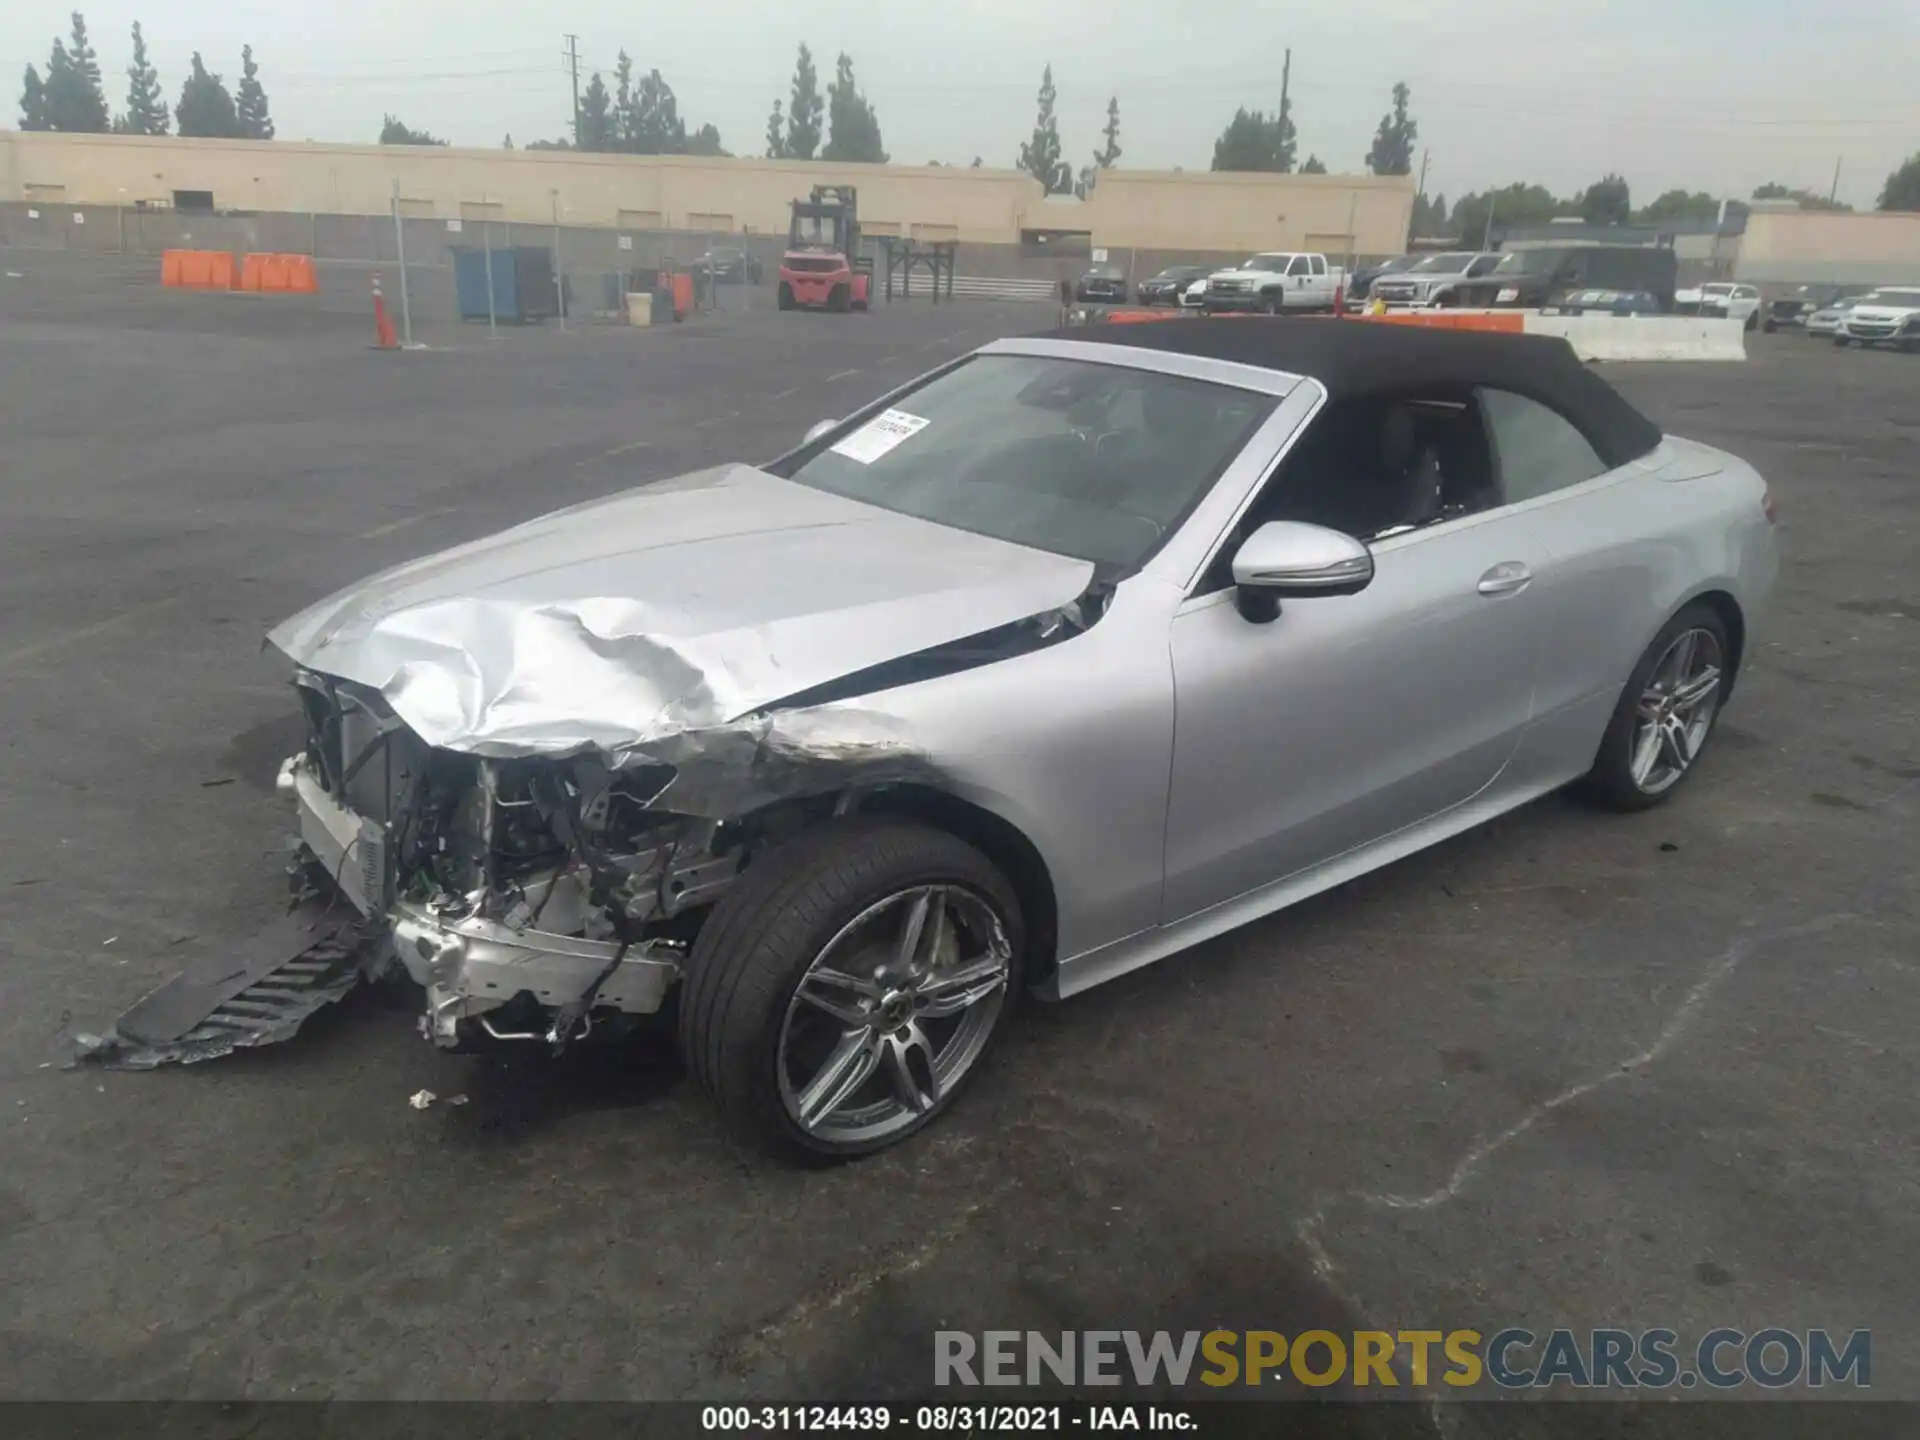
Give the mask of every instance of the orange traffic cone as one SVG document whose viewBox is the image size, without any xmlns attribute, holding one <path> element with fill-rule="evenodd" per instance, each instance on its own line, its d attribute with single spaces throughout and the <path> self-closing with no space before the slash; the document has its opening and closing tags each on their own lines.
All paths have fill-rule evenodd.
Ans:
<svg viewBox="0 0 1920 1440">
<path fill-rule="evenodd" d="M 376 349 L 391 350 L 400 348 L 392 324 L 385 308 L 380 277 L 376 272 L 372 282 L 374 311 L 377 336 Z"/>
</svg>

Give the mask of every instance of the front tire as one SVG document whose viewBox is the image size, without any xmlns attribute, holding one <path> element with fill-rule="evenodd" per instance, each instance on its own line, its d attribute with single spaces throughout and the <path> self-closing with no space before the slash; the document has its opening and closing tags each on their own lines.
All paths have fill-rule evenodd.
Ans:
<svg viewBox="0 0 1920 1440">
<path fill-rule="evenodd" d="M 1847 348 L 1851 343 L 1850 337 L 1842 335 L 1834 335 L 1833 343 L 1836 348 Z"/>
<path fill-rule="evenodd" d="M 853 817 L 807 831 L 750 866 L 720 899 L 693 946 L 681 995 L 680 1040 L 687 1066 L 732 1126 L 785 1159 L 821 1161 L 866 1155 L 908 1138 L 944 1112 L 979 1068 L 1020 997 L 1025 936 L 1018 901 L 1004 876 L 977 850 L 944 831 L 912 821 Z"/>
<path fill-rule="evenodd" d="M 1594 763 L 1583 783 L 1588 795 L 1606 807 L 1622 811 L 1639 811 L 1661 803 L 1691 775 L 1716 723 L 1732 674 L 1732 650 L 1725 623 L 1710 605 L 1695 602 L 1676 614 L 1649 645 L 1625 686 Z"/>
<path fill-rule="evenodd" d="M 796 303 L 790 286 L 783 281 L 778 288 L 777 304 L 779 310 L 790 311 L 796 308 Z"/>
</svg>

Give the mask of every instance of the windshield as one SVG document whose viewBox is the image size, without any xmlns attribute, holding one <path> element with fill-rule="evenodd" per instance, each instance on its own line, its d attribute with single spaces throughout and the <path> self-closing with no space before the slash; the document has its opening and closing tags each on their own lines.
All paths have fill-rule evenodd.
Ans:
<svg viewBox="0 0 1920 1440">
<path fill-rule="evenodd" d="M 1094 266 L 1087 273 L 1089 278 L 1116 280 L 1122 278 L 1123 272 L 1119 267 L 1111 266 Z"/>
<path fill-rule="evenodd" d="M 1920 306 L 1920 289 L 1889 289 L 1876 292 L 1871 298 L 1871 304 L 1906 307 L 1911 306 Z M 1869 297 L 1862 297 L 1863 303 Z"/>
<path fill-rule="evenodd" d="M 1445 252 L 1428 256 L 1411 267 L 1411 273 L 1458 273 L 1464 271 L 1474 258 L 1474 252 Z"/>
<path fill-rule="evenodd" d="M 1119 366 L 1032 356 L 980 356 L 937 377 L 856 428 L 777 471 L 797 483 L 919 518 L 1123 570 L 1136 569 L 1180 523 L 1277 403 L 1273 396 L 1217 384 Z"/>
<path fill-rule="evenodd" d="M 1488 274 L 1495 275 L 1542 274 L 1551 272 L 1556 263 L 1556 254 L 1550 250 L 1512 251 L 1502 257 Z"/>
<path fill-rule="evenodd" d="M 1240 268 L 1245 270 L 1283 273 L 1292 256 L 1288 254 L 1263 253 L 1250 256 Z"/>
<path fill-rule="evenodd" d="M 1158 280 L 1181 281 L 1198 278 L 1208 273 L 1205 267 L 1181 266 L 1167 268 L 1152 278 Z"/>
<path fill-rule="evenodd" d="M 1380 274 L 1390 274 L 1401 273 L 1412 269 L 1420 262 L 1415 256 L 1401 256 L 1387 260 L 1378 267 Z"/>
<path fill-rule="evenodd" d="M 1732 293 L 1733 288 L 1732 284 L 1716 283 L 1709 283 L 1701 286 L 1701 293 L 1705 295 L 1726 296 Z"/>
</svg>

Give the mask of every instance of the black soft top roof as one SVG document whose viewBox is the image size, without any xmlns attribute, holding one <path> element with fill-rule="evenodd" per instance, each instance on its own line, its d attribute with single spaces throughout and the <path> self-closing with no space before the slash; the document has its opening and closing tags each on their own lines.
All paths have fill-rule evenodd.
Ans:
<svg viewBox="0 0 1920 1440">
<path fill-rule="evenodd" d="M 1563 338 L 1494 332 L 1460 331 L 1409 325 L 1307 318 L 1250 318 L 1193 320 L 1061 329 L 1044 338 L 1099 343 L 1194 355 L 1311 377 L 1321 383 L 1334 401 L 1428 388 L 1484 385 L 1523 394 L 1553 408 L 1579 428 L 1609 467 L 1625 464 L 1651 451 L 1661 441 L 1662 431 L 1582 363 Z"/>
</svg>

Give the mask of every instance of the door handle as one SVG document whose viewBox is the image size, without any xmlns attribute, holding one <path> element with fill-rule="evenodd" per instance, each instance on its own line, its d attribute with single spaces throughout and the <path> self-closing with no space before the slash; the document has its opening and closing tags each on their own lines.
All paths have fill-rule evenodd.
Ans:
<svg viewBox="0 0 1920 1440">
<path fill-rule="evenodd" d="M 1477 585 L 1478 594 L 1489 597 L 1517 593 L 1530 584 L 1533 577 L 1529 568 L 1523 562 L 1509 561 L 1492 566 L 1480 578 Z"/>
</svg>

